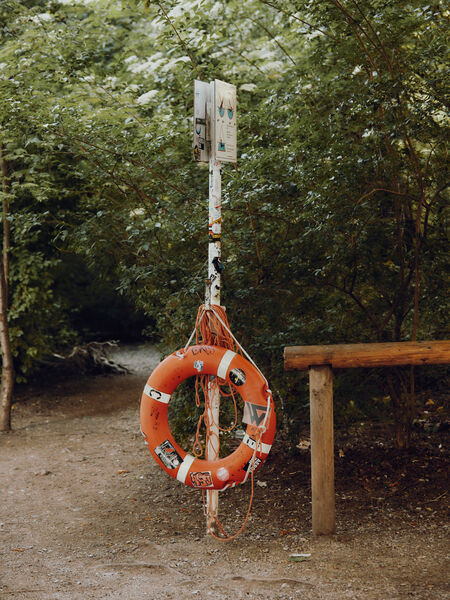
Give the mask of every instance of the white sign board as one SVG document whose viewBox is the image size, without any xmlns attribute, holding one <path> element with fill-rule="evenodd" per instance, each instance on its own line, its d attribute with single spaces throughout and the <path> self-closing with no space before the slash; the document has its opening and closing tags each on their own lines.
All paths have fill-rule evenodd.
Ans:
<svg viewBox="0 0 450 600">
<path fill-rule="evenodd" d="M 211 112 L 212 124 L 212 138 L 213 156 L 218 160 L 224 162 L 237 162 L 237 130 L 236 107 L 236 86 L 216 79 L 212 85 L 213 90 L 213 104 Z"/>
<path fill-rule="evenodd" d="M 193 144 L 194 156 L 195 161 L 208 162 L 210 157 L 210 143 L 209 110 L 211 103 L 211 87 L 209 83 L 198 80 L 195 80 L 194 85 L 194 140 Z"/>
</svg>

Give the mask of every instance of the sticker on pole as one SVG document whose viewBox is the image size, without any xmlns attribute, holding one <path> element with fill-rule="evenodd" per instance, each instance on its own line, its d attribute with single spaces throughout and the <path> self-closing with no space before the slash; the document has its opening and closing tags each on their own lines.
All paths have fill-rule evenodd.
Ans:
<svg viewBox="0 0 450 600">
<path fill-rule="evenodd" d="M 212 116 L 214 123 L 212 129 L 212 142 L 214 150 L 214 155 L 217 160 L 224 162 L 237 162 L 237 130 L 236 107 L 236 86 L 216 79 L 214 82 L 214 95 L 212 112 Z"/>
</svg>

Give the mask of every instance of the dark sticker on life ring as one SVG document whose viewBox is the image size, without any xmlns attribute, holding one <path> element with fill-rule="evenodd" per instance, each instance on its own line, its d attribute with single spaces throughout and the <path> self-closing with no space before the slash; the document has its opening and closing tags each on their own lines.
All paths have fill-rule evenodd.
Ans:
<svg viewBox="0 0 450 600">
<path fill-rule="evenodd" d="M 213 487 L 212 474 L 208 471 L 206 472 L 196 472 L 190 473 L 191 482 L 194 487 L 202 488 L 206 488 Z"/>
<path fill-rule="evenodd" d="M 258 457 L 255 457 L 253 462 L 251 458 L 248 464 L 247 462 L 243 468 L 243 470 L 247 472 L 248 470 L 251 474 L 251 472 L 256 471 L 261 464 L 262 463 L 262 459 Z"/>
<path fill-rule="evenodd" d="M 165 467 L 169 469 L 175 469 L 183 462 L 180 456 L 169 440 L 167 440 L 155 448 L 155 452 Z"/>
<path fill-rule="evenodd" d="M 243 423 L 258 426 L 260 425 L 264 418 L 267 410 L 267 406 L 258 405 L 247 402 L 245 402 L 244 406 Z"/>
<path fill-rule="evenodd" d="M 232 370 L 231 370 L 229 374 L 229 378 L 232 383 L 237 386 L 240 386 L 244 384 L 246 380 L 246 375 L 245 373 L 242 369 L 236 368 Z"/>
</svg>

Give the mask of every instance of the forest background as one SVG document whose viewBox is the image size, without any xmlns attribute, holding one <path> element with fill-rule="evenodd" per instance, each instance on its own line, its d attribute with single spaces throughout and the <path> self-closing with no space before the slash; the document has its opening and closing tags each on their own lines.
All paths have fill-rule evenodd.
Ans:
<svg viewBox="0 0 450 600">
<path fill-rule="evenodd" d="M 192 328 L 198 307 L 203 301 L 207 258 L 208 170 L 192 161 L 193 79 L 221 79 L 238 86 L 238 165 L 223 168 L 223 299 L 234 332 L 270 379 L 285 431 L 294 439 L 307 408 L 304 377 L 283 373 L 282 350 L 288 345 L 448 338 L 447 134 L 448 12 L 443 1 L 291 0 L 121 2 L 117 0 L 0 0 L 0 144 L 2 173 L 3 239 L 0 277 L 2 360 L 2 429 L 8 428 L 13 379 L 20 383 L 38 376 L 48 357 L 85 341 L 115 337 L 124 341 L 145 338 L 159 342 L 164 353 L 183 346 Z M 422 398 L 442 397 L 445 369 L 444 368 L 355 371 L 341 374 L 336 382 L 336 411 L 340 421 L 393 418 L 397 446 L 407 446 Z M 183 423 L 189 415 L 189 406 L 182 400 L 178 407 Z"/>
</svg>

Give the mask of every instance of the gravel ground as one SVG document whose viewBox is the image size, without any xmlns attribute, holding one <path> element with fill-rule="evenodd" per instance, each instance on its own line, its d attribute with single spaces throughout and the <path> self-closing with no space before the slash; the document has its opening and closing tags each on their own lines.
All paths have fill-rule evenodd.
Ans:
<svg viewBox="0 0 450 600">
<path fill-rule="evenodd" d="M 309 451 L 306 442 L 295 456 L 288 455 L 281 440 L 276 440 L 274 451 L 258 473 L 254 505 L 247 527 L 235 541 L 222 543 L 206 536 L 201 494 L 169 478 L 151 459 L 139 432 L 139 399 L 148 373 L 158 359 L 156 351 L 125 353 L 120 358 L 134 373 L 124 376 L 100 376 L 23 388 L 13 413 L 13 433 L 0 435 L 0 597 L 33 600 L 148 599 L 157 600 L 214 599 L 390 600 L 405 599 L 442 600 L 448 597 L 446 456 L 442 438 L 424 439 L 405 459 L 379 438 L 363 440 L 346 432 L 337 436 L 336 461 L 338 534 L 329 538 L 313 538 L 310 529 Z M 227 530 L 237 530 L 245 515 L 250 489 L 248 484 L 220 494 L 220 512 Z M 312 554 L 308 560 L 293 563 L 289 556 L 294 553 Z"/>
</svg>

